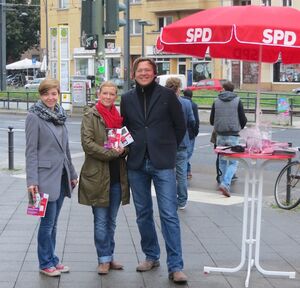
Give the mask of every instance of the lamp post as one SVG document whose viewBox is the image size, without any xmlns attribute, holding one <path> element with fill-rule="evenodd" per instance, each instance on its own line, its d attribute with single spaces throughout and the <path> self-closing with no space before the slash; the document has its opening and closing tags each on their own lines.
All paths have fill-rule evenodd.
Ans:
<svg viewBox="0 0 300 288">
<path fill-rule="evenodd" d="M 138 22 L 141 26 L 142 43 L 142 51 L 141 56 L 143 57 L 145 56 L 144 49 L 145 48 L 144 45 L 145 38 L 144 35 L 145 37 L 144 32 L 144 27 L 147 26 L 153 26 L 153 25 L 150 21 L 146 20 L 139 20 Z"/>
<path fill-rule="evenodd" d="M 126 92 L 130 90 L 130 2 L 129 0 L 125 0 L 124 3 L 126 7 L 124 17 L 125 15 L 125 18 L 126 24 L 124 28 L 124 59 L 124 89 L 123 87 L 124 92 Z"/>
<path fill-rule="evenodd" d="M 49 1 L 45 0 L 45 18 L 46 34 L 46 41 L 45 39 L 46 43 L 45 42 L 46 49 L 45 53 L 46 59 L 46 76 L 48 76 L 49 70 L 49 45 L 48 47 L 49 43 L 48 44 L 49 40 L 49 36 L 48 32 L 49 34 L 48 27 L 48 2 Z"/>
</svg>

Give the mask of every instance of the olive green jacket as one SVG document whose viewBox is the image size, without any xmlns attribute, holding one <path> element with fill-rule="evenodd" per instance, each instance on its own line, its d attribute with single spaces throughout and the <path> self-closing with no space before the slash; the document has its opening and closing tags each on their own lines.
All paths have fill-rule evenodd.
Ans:
<svg viewBox="0 0 300 288">
<path fill-rule="evenodd" d="M 125 156 L 127 155 L 128 149 L 120 156 L 119 156 L 117 152 L 111 149 L 104 148 L 104 143 L 107 139 L 106 128 L 102 118 L 95 107 L 85 107 L 81 128 L 81 140 L 83 149 L 85 153 L 85 160 L 81 170 L 78 191 L 78 200 L 80 204 L 98 207 L 109 207 L 110 178 L 109 161 L 113 160 L 120 157 L 120 180 L 122 193 L 121 201 L 123 205 L 128 204 L 130 197 L 127 175 Z"/>
</svg>

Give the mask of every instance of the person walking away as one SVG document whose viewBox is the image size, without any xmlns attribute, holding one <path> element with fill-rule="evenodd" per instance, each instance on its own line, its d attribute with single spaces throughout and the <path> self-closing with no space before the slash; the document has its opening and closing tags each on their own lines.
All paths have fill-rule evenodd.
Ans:
<svg viewBox="0 0 300 288">
<path fill-rule="evenodd" d="M 223 84 L 223 91 L 219 94 L 217 99 L 213 103 L 210 116 L 210 124 L 213 125 L 217 135 L 217 146 L 231 146 L 238 145 L 239 141 L 239 131 L 244 128 L 247 122 L 247 120 L 241 100 L 234 92 L 234 84 L 228 81 Z M 237 169 L 238 162 L 235 160 L 227 160 L 222 156 L 219 157 L 219 168 L 221 172 L 219 189 L 225 197 L 230 197 L 230 188 L 233 176 Z"/>
<path fill-rule="evenodd" d="M 136 267 L 138 272 L 148 271 L 160 265 L 160 250 L 153 215 L 153 206 L 151 192 L 151 182 L 153 181 L 155 189 L 161 223 L 161 227 L 166 246 L 169 277 L 176 283 L 187 283 L 187 276 L 182 272 L 183 268 L 180 227 L 177 210 L 175 167 L 177 148 L 185 134 L 186 128 L 184 122 L 184 118 L 180 102 L 171 90 L 161 86 L 155 80 L 157 73 L 156 65 L 152 58 L 136 58 L 133 67 L 133 76 L 135 77 L 136 87 L 121 96 L 121 114 L 124 118 L 124 124 L 132 135 L 134 141 L 130 146 L 127 160 L 129 181 L 135 206 L 138 226 L 141 237 L 141 247 L 147 258 Z"/>
<path fill-rule="evenodd" d="M 28 192 L 35 198 L 37 193 L 45 193 L 49 195 L 47 208 L 44 217 L 40 219 L 37 240 L 37 249 L 40 273 L 50 276 L 59 276 L 65 272 L 69 272 L 70 268 L 60 263 L 59 257 L 55 253 L 56 243 L 56 236 L 58 219 L 65 196 L 70 197 L 73 189 L 77 184 L 77 177 L 70 155 L 68 135 L 67 129 L 65 123 L 67 116 L 64 110 L 58 103 L 60 91 L 59 80 L 47 78 L 41 82 L 38 90 L 40 98 L 34 105 L 30 107 L 25 124 L 26 146 L 25 156 L 26 160 L 26 179 Z"/>
<path fill-rule="evenodd" d="M 193 91 L 189 89 L 185 89 L 183 92 L 183 98 L 189 100 L 190 100 L 192 107 L 193 113 L 195 120 L 195 124 L 192 126 L 190 125 L 187 127 L 190 141 L 190 143 L 187 150 L 188 154 L 187 174 L 187 178 L 190 179 L 192 178 L 191 163 L 191 158 L 193 154 L 194 150 L 195 142 L 197 136 L 199 132 L 199 127 L 200 123 L 198 110 L 198 106 L 192 99 L 193 95 Z"/>
<path fill-rule="evenodd" d="M 183 210 L 186 208 L 188 197 L 187 169 L 188 163 L 188 148 L 190 145 L 190 140 L 188 130 L 186 130 L 186 133 L 177 150 L 176 157 L 176 169 L 177 191 L 177 201 L 179 210 Z M 191 103 L 191 101 L 180 97 L 180 93 L 181 81 L 179 78 L 174 77 L 170 77 L 166 82 L 165 87 L 169 88 L 174 91 L 180 102 L 182 106 L 186 127 L 192 127 L 195 125 L 195 121 Z"/>
<path fill-rule="evenodd" d="M 94 241 L 97 253 L 98 263 L 98 274 L 103 275 L 108 274 L 110 269 L 117 270 L 122 270 L 124 266 L 114 260 L 114 254 L 115 242 L 114 237 L 116 226 L 116 219 L 120 204 L 124 205 L 129 203 L 129 191 L 125 158 L 128 151 L 121 146 L 117 145 L 112 147 L 108 146 L 108 134 L 115 128 L 121 128 L 123 120 L 116 108 L 114 103 L 117 97 L 117 86 L 113 83 L 108 81 L 102 83 L 97 92 L 98 100 L 97 105 L 90 107 L 85 107 L 81 128 L 81 140 L 83 149 L 85 153 L 85 160 L 81 170 L 78 191 L 78 202 L 81 204 L 91 206 L 94 218 Z"/>
</svg>

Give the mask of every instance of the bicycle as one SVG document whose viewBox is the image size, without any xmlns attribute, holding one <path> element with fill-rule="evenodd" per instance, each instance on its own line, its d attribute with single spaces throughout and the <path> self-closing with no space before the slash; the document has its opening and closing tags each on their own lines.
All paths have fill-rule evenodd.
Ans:
<svg viewBox="0 0 300 288">
<path fill-rule="evenodd" d="M 299 205 L 300 201 L 300 185 L 297 184 L 300 180 L 300 161 L 292 161 L 285 166 L 280 172 L 276 180 L 275 185 L 274 193 L 276 202 L 279 207 L 286 210 L 290 210 L 294 208 Z"/>
</svg>

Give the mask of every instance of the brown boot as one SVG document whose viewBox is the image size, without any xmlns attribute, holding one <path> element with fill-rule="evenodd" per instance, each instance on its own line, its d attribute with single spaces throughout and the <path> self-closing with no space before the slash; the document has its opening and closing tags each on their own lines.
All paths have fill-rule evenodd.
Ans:
<svg viewBox="0 0 300 288">
<path fill-rule="evenodd" d="M 110 263 L 111 262 L 107 262 L 105 263 L 100 263 L 98 267 L 98 274 L 103 275 L 107 275 L 109 273 Z"/>
<path fill-rule="evenodd" d="M 125 267 L 121 264 L 115 261 L 111 261 L 110 264 L 110 269 L 113 270 L 123 270 L 124 268 Z"/>
<path fill-rule="evenodd" d="M 171 279 L 174 283 L 179 284 L 183 284 L 187 283 L 188 278 L 187 277 L 182 271 L 178 271 L 174 272 L 171 272 L 169 275 L 169 279 Z"/>
<path fill-rule="evenodd" d="M 158 260 L 154 261 L 150 260 L 146 260 L 140 263 L 139 264 L 136 269 L 136 271 L 141 272 L 145 272 L 150 270 L 156 267 L 159 267 L 160 266 L 160 262 Z"/>
</svg>

